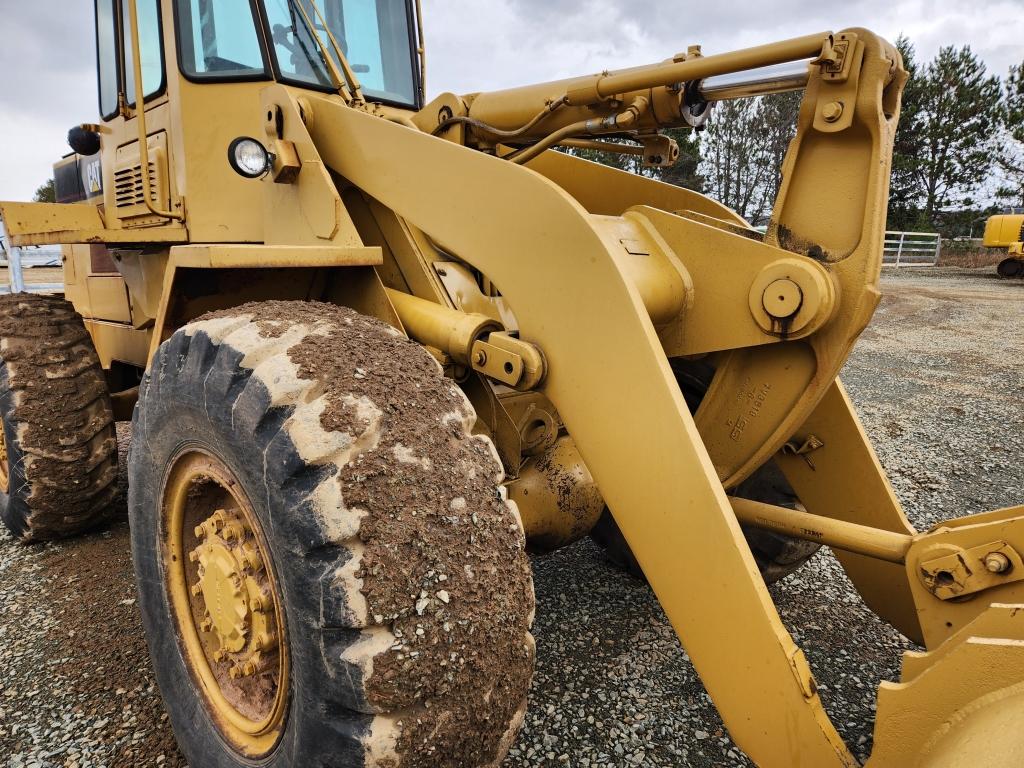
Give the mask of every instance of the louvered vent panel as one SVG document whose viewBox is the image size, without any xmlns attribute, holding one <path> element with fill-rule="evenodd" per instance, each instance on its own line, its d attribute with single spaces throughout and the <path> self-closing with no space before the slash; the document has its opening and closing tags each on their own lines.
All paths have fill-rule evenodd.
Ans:
<svg viewBox="0 0 1024 768">
<path fill-rule="evenodd" d="M 143 184 L 143 177 L 141 165 L 137 165 L 115 170 L 115 197 L 116 207 L 120 209 L 125 208 L 144 205 Z M 161 187 L 156 164 L 149 161 L 149 175 L 150 199 L 159 201 Z"/>
</svg>

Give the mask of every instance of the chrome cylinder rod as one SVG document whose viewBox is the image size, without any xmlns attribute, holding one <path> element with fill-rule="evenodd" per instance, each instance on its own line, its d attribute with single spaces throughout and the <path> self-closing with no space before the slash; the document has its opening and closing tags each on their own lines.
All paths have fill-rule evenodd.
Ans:
<svg viewBox="0 0 1024 768">
<path fill-rule="evenodd" d="M 809 62 L 797 62 L 760 68 L 744 72 L 722 75 L 708 78 L 701 83 L 698 90 L 703 100 L 710 102 L 801 90 L 807 86 L 809 75 Z"/>
</svg>

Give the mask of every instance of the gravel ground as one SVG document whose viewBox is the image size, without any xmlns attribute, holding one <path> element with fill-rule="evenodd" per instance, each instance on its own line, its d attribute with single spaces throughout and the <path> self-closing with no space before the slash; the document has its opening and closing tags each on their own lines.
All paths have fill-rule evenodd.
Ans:
<svg viewBox="0 0 1024 768">
<path fill-rule="evenodd" d="M 987 270 L 906 270 L 884 274 L 885 300 L 843 375 L 896 490 L 914 523 L 923 528 L 939 519 L 1020 503 L 1024 494 L 1024 410 L 1019 403 L 1024 376 L 1019 364 L 1024 357 L 1024 285 L 999 281 Z M 122 521 L 106 531 L 64 543 L 25 549 L 0 532 L 0 766 L 182 766 L 154 685 L 134 600 L 127 525 Z M 538 665 L 527 722 L 505 765 L 509 768 L 545 766 L 750 766 L 732 743 L 654 597 L 644 585 L 610 568 L 594 545 L 584 542 L 534 561 L 537 598 Z M 870 752 L 875 689 L 880 679 L 898 676 L 899 652 L 912 646 L 863 607 L 832 555 L 825 551 L 800 572 L 771 589 L 781 615 L 811 660 L 826 706 L 843 735 L 862 758 Z M 127 425 L 121 425 L 122 451 L 129 440 Z"/>
</svg>

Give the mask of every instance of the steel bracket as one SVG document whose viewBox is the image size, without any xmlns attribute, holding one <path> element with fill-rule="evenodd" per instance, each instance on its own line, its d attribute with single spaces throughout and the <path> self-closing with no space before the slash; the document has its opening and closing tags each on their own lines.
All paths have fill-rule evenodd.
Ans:
<svg viewBox="0 0 1024 768">
<path fill-rule="evenodd" d="M 994 541 L 965 549 L 959 549 L 944 556 L 922 561 L 919 565 L 919 576 L 926 588 L 936 597 L 942 600 L 961 598 L 994 587 L 1024 579 L 1024 564 L 1019 553 L 1005 541 Z"/>
<path fill-rule="evenodd" d="M 506 332 L 492 332 L 484 339 L 477 339 L 472 345 L 471 360 L 473 369 L 493 380 L 519 390 L 527 390 L 536 387 L 544 377 L 544 360 L 538 348 L 513 336 Z"/>
</svg>

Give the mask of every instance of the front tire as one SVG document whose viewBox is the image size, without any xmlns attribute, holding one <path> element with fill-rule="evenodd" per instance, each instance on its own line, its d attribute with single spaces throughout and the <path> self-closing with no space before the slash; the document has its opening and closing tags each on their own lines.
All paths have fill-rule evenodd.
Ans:
<svg viewBox="0 0 1024 768">
<path fill-rule="evenodd" d="M 157 678 L 180 745 L 191 765 L 401 768 L 499 765 L 522 721 L 533 664 L 533 591 L 521 524 L 515 506 L 504 499 L 501 465 L 490 441 L 470 434 L 475 418 L 467 400 L 423 349 L 378 321 L 333 305 L 269 301 L 206 316 L 177 332 L 161 346 L 141 387 L 129 463 L 132 542 L 143 619 Z"/>
</svg>

